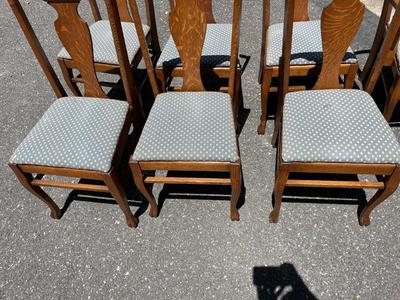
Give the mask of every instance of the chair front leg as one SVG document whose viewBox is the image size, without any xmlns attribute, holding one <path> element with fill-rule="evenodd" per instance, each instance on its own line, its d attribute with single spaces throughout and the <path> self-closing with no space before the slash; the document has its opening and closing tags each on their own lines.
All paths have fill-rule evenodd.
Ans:
<svg viewBox="0 0 400 300">
<path fill-rule="evenodd" d="M 400 166 L 397 166 L 391 175 L 387 175 L 384 180 L 385 184 L 384 189 L 378 190 L 371 200 L 367 204 L 361 212 L 359 218 L 359 222 L 361 226 L 366 226 L 370 225 L 370 214 L 372 210 L 385 200 L 392 194 L 395 192 L 400 182 Z"/>
<path fill-rule="evenodd" d="M 62 213 L 60 209 L 57 205 L 48 195 L 43 189 L 38 186 L 33 186 L 30 182 L 34 179 L 33 178 L 32 174 L 30 174 L 22 172 L 20 168 L 16 165 L 10 164 L 10 168 L 13 170 L 21 184 L 30 192 L 41 200 L 50 208 L 51 212 L 50 214 L 51 218 L 56 219 L 60 219 L 62 215 Z"/>
<path fill-rule="evenodd" d="M 127 224 L 130 227 L 136 228 L 138 225 L 138 221 L 137 217 L 133 215 L 129 207 L 128 201 L 126 197 L 125 193 L 118 180 L 117 175 L 115 171 L 111 171 L 111 173 L 103 175 L 103 180 L 109 189 L 112 195 L 115 199 L 125 216 Z"/>
<path fill-rule="evenodd" d="M 240 219 L 240 214 L 239 214 L 237 206 L 238 202 L 241 192 L 242 187 L 241 172 L 241 167 L 240 162 L 236 162 L 238 163 L 232 163 L 231 166 L 230 170 L 231 190 L 231 199 L 230 210 L 231 220 L 234 221 L 239 221 Z"/>
<path fill-rule="evenodd" d="M 149 215 L 152 217 L 157 217 L 158 215 L 158 207 L 153 194 L 152 195 L 152 191 L 148 188 L 144 182 L 144 178 L 143 173 L 138 162 L 130 162 L 130 165 L 131 169 L 134 179 L 135 184 L 138 189 L 149 203 L 150 207 Z"/>
<path fill-rule="evenodd" d="M 274 190 L 274 207 L 269 216 L 269 222 L 272 223 L 278 223 L 281 205 L 283 194 L 289 175 L 289 169 L 287 165 L 282 164 L 278 167 Z"/>
</svg>

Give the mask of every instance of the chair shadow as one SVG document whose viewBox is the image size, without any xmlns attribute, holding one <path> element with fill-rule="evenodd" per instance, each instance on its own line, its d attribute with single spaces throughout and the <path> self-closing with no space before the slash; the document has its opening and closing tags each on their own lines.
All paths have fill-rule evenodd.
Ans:
<svg viewBox="0 0 400 300">
<path fill-rule="evenodd" d="M 204 185 L 174 185 L 164 184 L 158 198 L 158 207 L 160 214 L 166 200 L 169 199 L 195 200 L 196 201 L 200 200 L 219 201 L 230 201 L 231 197 L 231 188 L 228 186 Z M 187 177 L 198 177 L 221 178 L 224 173 L 214 172 L 181 172 L 169 171 L 167 177 L 178 177 L 182 176 Z M 246 189 L 242 179 L 242 190 L 238 202 L 237 208 L 240 209 L 245 203 Z"/>
<path fill-rule="evenodd" d="M 289 263 L 284 263 L 279 267 L 271 266 L 273 267 L 257 266 L 253 268 L 253 284 L 257 287 L 258 300 L 292 299 L 303 299 L 318 300 L 308 288 L 293 265 Z"/>
<path fill-rule="evenodd" d="M 357 206 L 357 216 L 361 216 L 359 215 L 367 203 L 366 192 L 362 189 L 319 188 L 289 187 L 285 189 L 282 201 L 284 203 L 297 203 L 320 204 L 347 205 L 352 205 Z M 293 174 L 290 179 L 321 180 L 332 180 L 355 181 L 359 180 L 357 175 L 349 174 Z M 272 206 L 274 206 L 274 194 L 272 194 Z"/>
<path fill-rule="evenodd" d="M 69 194 L 61 210 L 62 216 L 66 213 L 72 203 L 76 201 L 79 202 L 85 202 L 106 204 L 117 205 L 117 203 L 113 197 L 110 193 L 102 192 L 98 192 L 78 190 L 72 190 Z M 148 208 L 148 202 L 144 200 L 143 196 L 139 192 L 133 183 L 127 189 L 125 186 L 125 190 L 128 201 L 129 206 L 133 207 L 137 207 L 136 212 L 133 212 L 136 217 L 140 217 Z M 102 182 L 90 180 L 82 179 L 78 183 L 89 184 L 94 184 L 101 185 Z"/>
</svg>

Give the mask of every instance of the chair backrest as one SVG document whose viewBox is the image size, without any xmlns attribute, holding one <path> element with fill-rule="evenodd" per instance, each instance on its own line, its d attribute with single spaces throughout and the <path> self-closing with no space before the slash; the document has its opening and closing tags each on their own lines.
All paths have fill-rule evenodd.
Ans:
<svg viewBox="0 0 400 300">
<path fill-rule="evenodd" d="M 260 73 L 264 66 L 266 54 L 268 35 L 268 29 L 270 25 L 270 0 L 263 0 L 263 4 L 262 27 L 262 40 L 260 60 Z M 305 21 L 309 21 L 308 4 L 308 0 L 297 0 L 294 4 L 294 11 L 293 20 L 294 22 Z M 260 80 L 261 81 L 261 76 Z"/>
<path fill-rule="evenodd" d="M 361 81 L 363 82 L 364 90 L 371 94 L 375 86 L 383 67 L 392 65 L 395 58 L 397 48 L 400 34 L 400 1 L 390 0 L 385 0 L 383 6 L 381 15 L 374 40 L 368 58 L 361 75 Z"/>
<path fill-rule="evenodd" d="M 313 89 L 336 89 L 340 88 L 339 76 L 340 72 L 340 66 L 347 50 L 358 31 L 362 21 L 365 10 L 365 6 L 358 0 L 333 0 L 330 5 L 324 8 L 321 17 L 321 34 L 323 53 L 323 61 L 319 77 Z M 285 17 L 282 56 L 280 64 L 279 75 L 281 79 L 280 90 L 282 90 L 284 95 L 288 91 L 289 71 L 291 55 L 292 38 L 295 6 L 296 0 L 285 0 Z"/>
<path fill-rule="evenodd" d="M 183 69 L 183 82 L 181 91 L 205 91 L 201 77 L 200 66 L 201 56 L 207 29 L 207 21 L 206 14 L 200 5 L 198 0 L 176 0 L 174 8 L 169 14 L 169 22 L 170 30 L 180 56 Z M 231 44 L 230 71 L 228 93 L 233 97 L 237 74 L 236 70 L 238 61 L 239 37 L 239 31 L 242 0 L 233 0 L 233 10 L 232 33 Z M 152 64 L 150 60 L 147 45 L 143 42 L 144 38 L 143 29 L 136 27 L 138 33 L 141 46 L 151 84 L 155 95 L 159 94 L 159 89 Z M 131 8 L 134 18 L 139 18 L 136 2 L 135 0 L 130 0 Z M 134 24 L 141 24 L 136 19 Z"/>
<path fill-rule="evenodd" d="M 84 96 L 91 97 L 108 98 L 101 87 L 97 77 L 94 65 L 93 46 L 90 32 L 88 24 L 79 16 L 78 7 L 81 1 L 79 0 L 44 0 L 57 11 L 58 16 L 54 23 L 57 35 L 74 62 L 76 69 L 78 69 L 81 75 L 84 87 Z"/>
<path fill-rule="evenodd" d="M 330 5 L 324 8 L 321 17 L 321 33 L 323 53 L 323 61 L 319 77 L 313 89 L 338 89 L 340 86 L 339 77 L 340 65 L 347 50 L 359 29 L 362 21 L 365 10 L 365 6 L 358 0 L 333 0 Z M 285 0 L 285 16 L 282 55 L 279 67 L 279 90 L 278 97 L 279 101 L 278 108 L 278 116 L 281 116 L 283 109 L 284 97 L 288 91 L 289 83 L 289 73 L 291 54 L 292 38 L 294 18 L 295 4 L 296 0 Z"/>
<path fill-rule="evenodd" d="M 206 19 L 208 24 L 216 23 L 213 13 L 213 7 L 212 0 L 198 0 L 197 3 L 198 7 L 205 13 Z M 175 7 L 176 0 L 169 0 L 170 8 L 171 11 L 173 11 Z"/>
<path fill-rule="evenodd" d="M 108 98 L 101 87 L 94 68 L 93 47 L 90 33 L 88 25 L 80 16 L 78 12 L 78 6 L 81 0 L 44 0 L 57 10 L 58 16 L 55 25 L 58 36 L 74 62 L 75 67 L 79 70 L 84 88 L 84 96 L 91 97 Z M 138 92 L 137 92 L 127 53 L 117 6 L 115 0 L 106 0 L 108 14 L 118 58 L 120 71 L 123 83 L 126 101 L 132 106 L 134 113 L 134 124 L 139 130 L 143 127 L 145 120 Z M 62 97 L 67 95 L 52 67 L 19 1 L 20 0 L 8 0 L 11 7 L 29 43 L 45 74 L 58 97 Z"/>
</svg>

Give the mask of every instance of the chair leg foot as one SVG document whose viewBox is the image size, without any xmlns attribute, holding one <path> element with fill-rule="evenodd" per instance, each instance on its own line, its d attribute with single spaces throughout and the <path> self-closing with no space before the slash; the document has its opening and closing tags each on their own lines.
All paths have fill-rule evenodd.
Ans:
<svg viewBox="0 0 400 300">
<path fill-rule="evenodd" d="M 21 184 L 30 192 L 42 201 L 49 207 L 50 211 L 50 217 L 54 219 L 59 219 L 62 217 L 62 213 L 60 209 L 57 205 L 45 191 L 40 187 L 31 185 L 31 180 L 32 182 L 33 178 L 32 174 L 25 173 L 21 171 L 19 167 L 16 165 L 10 165 L 10 168 L 13 170 Z"/>
<path fill-rule="evenodd" d="M 258 135 L 264 135 L 265 133 L 266 126 L 266 122 L 265 122 L 261 120 L 260 119 L 260 123 L 257 130 Z"/>
<path fill-rule="evenodd" d="M 153 195 L 151 191 L 146 185 L 144 182 L 144 178 L 143 173 L 138 162 L 131 162 L 130 165 L 136 187 L 148 202 L 150 206 L 149 216 L 154 218 L 158 217 L 159 213 L 157 204 Z"/>
<path fill-rule="evenodd" d="M 231 209 L 230 215 L 231 219 L 231 221 L 240 221 L 240 215 L 237 209 Z"/>
<path fill-rule="evenodd" d="M 277 209 L 274 208 L 269 215 L 269 222 L 272 223 L 278 223 L 279 221 L 279 219 L 280 207 Z"/>
<path fill-rule="evenodd" d="M 359 225 L 362 226 L 369 226 L 370 224 L 370 217 L 368 216 L 360 216 L 359 219 Z"/>
<path fill-rule="evenodd" d="M 371 200 L 367 204 L 361 212 L 359 218 L 359 224 L 362 226 L 366 226 L 370 225 L 370 215 L 374 208 L 376 207 L 389 197 L 389 196 L 395 192 L 399 184 L 400 180 L 400 167 L 396 167 L 396 168 L 391 175 L 386 176 L 384 181 L 385 185 L 384 189 L 378 190 Z"/>
<path fill-rule="evenodd" d="M 231 188 L 231 197 L 230 212 L 230 216 L 232 221 L 239 221 L 240 219 L 240 215 L 237 206 L 241 191 L 242 186 L 241 185 L 242 182 L 241 177 L 241 167 L 240 163 L 232 163 L 231 166 L 230 170 Z"/>
</svg>

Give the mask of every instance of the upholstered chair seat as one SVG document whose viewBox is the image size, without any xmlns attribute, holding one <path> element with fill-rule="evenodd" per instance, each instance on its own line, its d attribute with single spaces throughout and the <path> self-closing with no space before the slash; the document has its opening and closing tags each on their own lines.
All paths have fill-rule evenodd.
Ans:
<svg viewBox="0 0 400 300">
<path fill-rule="evenodd" d="M 109 21 L 105 20 L 101 20 L 94 23 L 89 27 L 91 34 L 93 46 L 94 63 L 99 63 L 115 65 L 119 64 L 117 56 L 111 28 Z M 134 23 L 125 22 L 121 22 L 124 37 L 129 61 L 132 62 L 137 52 L 139 51 L 140 47 Z M 58 54 L 58 58 L 71 59 L 71 57 L 64 47 Z M 143 29 L 146 36 L 151 28 L 143 24 Z"/>
<path fill-rule="evenodd" d="M 283 114 L 282 143 L 282 157 L 284 162 L 323 162 L 396 164 L 400 164 L 400 146 L 394 134 L 370 95 L 364 91 L 356 90 L 317 90 L 313 91 L 304 91 L 288 93 L 285 98 Z"/>
<path fill-rule="evenodd" d="M 236 141 L 236 136 L 231 101 L 231 97 L 227 94 L 216 92 L 171 92 L 158 95 L 152 108 L 133 156 L 133 160 L 140 161 L 201 161 L 236 162 L 239 158 Z"/>
<path fill-rule="evenodd" d="M 322 64 L 323 53 L 322 51 L 321 24 L 320 20 L 311 21 L 294 22 L 293 28 L 291 65 L 318 65 Z M 266 56 L 266 65 L 271 66 L 278 66 L 282 51 L 282 44 L 284 28 L 284 23 L 278 23 L 270 26 L 268 30 L 267 55 Z M 352 49 L 349 47 L 343 59 L 343 63 L 355 64 L 357 61 Z"/>
<path fill-rule="evenodd" d="M 22 164 L 69 168 L 99 171 L 106 172 L 110 171 L 117 144 L 128 113 L 129 107 L 128 102 L 115 100 L 79 97 L 65 97 L 55 101 L 15 151 L 10 160 L 10 164 Z"/>
</svg>

